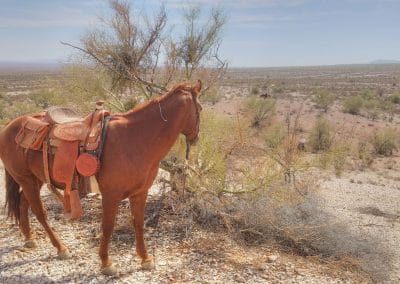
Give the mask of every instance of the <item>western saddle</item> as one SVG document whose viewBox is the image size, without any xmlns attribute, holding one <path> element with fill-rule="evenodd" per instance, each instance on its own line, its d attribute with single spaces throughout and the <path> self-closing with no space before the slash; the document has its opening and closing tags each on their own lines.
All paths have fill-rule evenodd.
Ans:
<svg viewBox="0 0 400 284">
<path fill-rule="evenodd" d="M 101 101 L 96 103 L 96 109 L 86 117 L 83 118 L 72 109 L 61 107 L 53 107 L 41 113 L 26 117 L 26 121 L 16 137 L 17 144 L 24 148 L 38 151 L 42 151 L 45 177 L 48 188 L 64 203 L 64 212 L 70 215 L 71 220 L 77 219 L 81 216 L 83 212 L 78 193 L 87 194 L 88 177 L 95 175 L 100 166 L 100 159 L 107 129 L 108 122 L 110 118 L 110 113 L 102 108 L 104 103 Z M 55 185 L 60 187 L 64 187 L 64 197 L 55 189 Z"/>
</svg>

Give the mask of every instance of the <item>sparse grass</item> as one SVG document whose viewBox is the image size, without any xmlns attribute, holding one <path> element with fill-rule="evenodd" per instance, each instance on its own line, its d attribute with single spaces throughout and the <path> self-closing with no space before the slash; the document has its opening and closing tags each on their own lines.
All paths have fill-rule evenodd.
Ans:
<svg viewBox="0 0 400 284">
<path fill-rule="evenodd" d="M 358 157 L 360 161 L 360 169 L 363 170 L 370 167 L 372 164 L 374 160 L 373 151 L 374 150 L 369 147 L 373 147 L 372 146 L 365 142 L 361 141 L 362 142 L 359 142 L 357 151 L 358 153 Z"/>
<path fill-rule="evenodd" d="M 285 138 L 286 134 L 284 128 L 284 126 L 278 123 L 275 124 L 269 128 L 267 130 L 265 134 L 265 141 L 267 148 L 273 149 L 277 149 L 282 143 Z"/>
<path fill-rule="evenodd" d="M 331 157 L 332 163 L 336 176 L 340 176 L 344 171 L 345 167 L 345 163 L 350 151 L 348 145 L 342 143 L 340 144 L 334 144 L 330 151 L 331 153 Z"/>
<path fill-rule="evenodd" d="M 206 102 L 211 104 L 213 105 L 220 101 L 221 100 L 221 96 L 219 94 L 217 90 L 213 89 L 212 89 L 210 90 L 209 90 L 204 94 L 200 97 L 200 99 L 202 102 Z"/>
<path fill-rule="evenodd" d="M 332 93 L 326 90 L 319 90 L 321 91 L 317 91 L 314 95 L 313 100 L 316 105 L 316 107 L 324 111 L 325 112 L 327 112 L 334 102 L 336 98 L 336 96 Z"/>
<path fill-rule="evenodd" d="M 396 131 L 396 130 L 389 128 L 388 128 L 381 131 L 374 133 L 371 137 L 370 135 L 369 141 L 372 145 L 374 149 L 374 153 L 378 155 L 390 156 L 392 155 L 394 150 L 397 150 L 399 135 Z"/>
<path fill-rule="evenodd" d="M 308 141 L 310 147 L 312 152 L 317 152 L 329 150 L 333 142 L 332 127 L 328 120 L 322 117 L 317 119 L 310 133 Z"/>
<path fill-rule="evenodd" d="M 400 104 L 400 94 L 397 93 L 395 94 L 390 95 L 389 100 L 391 103 L 396 104 Z"/>
<path fill-rule="evenodd" d="M 352 96 L 344 99 L 343 102 L 342 106 L 343 112 L 348 113 L 354 115 L 359 115 L 364 104 L 364 101 L 362 97 L 358 96 Z"/>
<path fill-rule="evenodd" d="M 249 97 L 245 102 L 247 115 L 251 117 L 251 126 L 254 127 L 261 127 L 263 122 L 275 115 L 275 111 L 276 101 L 272 99 L 267 99 L 256 97 Z"/>
</svg>

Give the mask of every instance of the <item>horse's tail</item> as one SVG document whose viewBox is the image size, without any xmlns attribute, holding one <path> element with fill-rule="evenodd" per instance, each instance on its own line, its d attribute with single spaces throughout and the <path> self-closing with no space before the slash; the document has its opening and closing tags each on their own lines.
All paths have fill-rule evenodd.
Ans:
<svg viewBox="0 0 400 284">
<path fill-rule="evenodd" d="M 9 171 L 5 170 L 5 176 L 6 196 L 5 207 L 7 211 L 7 216 L 11 218 L 14 218 L 17 224 L 19 223 L 20 217 L 20 191 L 19 193 L 20 186 L 8 172 Z"/>
</svg>

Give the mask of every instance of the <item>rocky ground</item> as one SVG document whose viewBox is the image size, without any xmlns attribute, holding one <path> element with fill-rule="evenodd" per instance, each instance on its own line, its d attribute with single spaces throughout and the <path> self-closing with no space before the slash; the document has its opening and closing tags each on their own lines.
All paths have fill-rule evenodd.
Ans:
<svg viewBox="0 0 400 284">
<path fill-rule="evenodd" d="M 113 236 L 110 254 L 119 271 L 118 276 L 110 278 L 100 274 L 98 252 L 101 210 L 99 196 L 92 196 L 84 199 L 85 214 L 82 219 L 72 224 L 62 218 L 62 207 L 56 202 L 55 198 L 43 189 L 43 199 L 48 209 L 50 222 L 73 254 L 69 260 L 60 260 L 40 225 L 33 217 L 32 224 L 37 236 L 38 247 L 34 249 L 23 248 L 23 239 L 17 226 L 5 218 L 4 211 L 0 215 L 0 283 L 175 283 L 189 282 L 216 283 L 350 283 L 371 282 L 369 277 L 350 267 L 316 257 L 302 257 L 286 253 L 272 246 L 262 245 L 249 247 L 238 243 L 224 232 L 193 227 L 188 237 L 186 232 L 179 228 L 169 216 L 162 215 L 157 227 L 147 226 L 146 239 L 149 247 L 155 256 L 156 269 L 152 271 L 142 271 L 134 250 L 134 240 L 128 212 L 128 202 L 123 202 L 120 207 L 118 223 Z M 4 184 L 3 171 L 1 167 L 0 203 L 4 204 Z M 152 196 L 148 206 L 150 210 L 156 197 Z"/>
</svg>

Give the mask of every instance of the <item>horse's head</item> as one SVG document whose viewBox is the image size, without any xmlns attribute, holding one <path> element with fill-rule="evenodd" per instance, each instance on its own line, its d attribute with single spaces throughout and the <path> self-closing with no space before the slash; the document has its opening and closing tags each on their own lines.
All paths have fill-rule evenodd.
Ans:
<svg viewBox="0 0 400 284">
<path fill-rule="evenodd" d="M 183 130 L 183 133 L 186 137 L 186 141 L 190 144 L 194 144 L 198 139 L 199 134 L 200 118 L 200 114 L 202 107 L 198 99 L 201 90 L 202 84 L 199 79 L 196 84 L 190 88 L 191 101 L 189 104 L 189 113 L 187 121 Z"/>
</svg>

